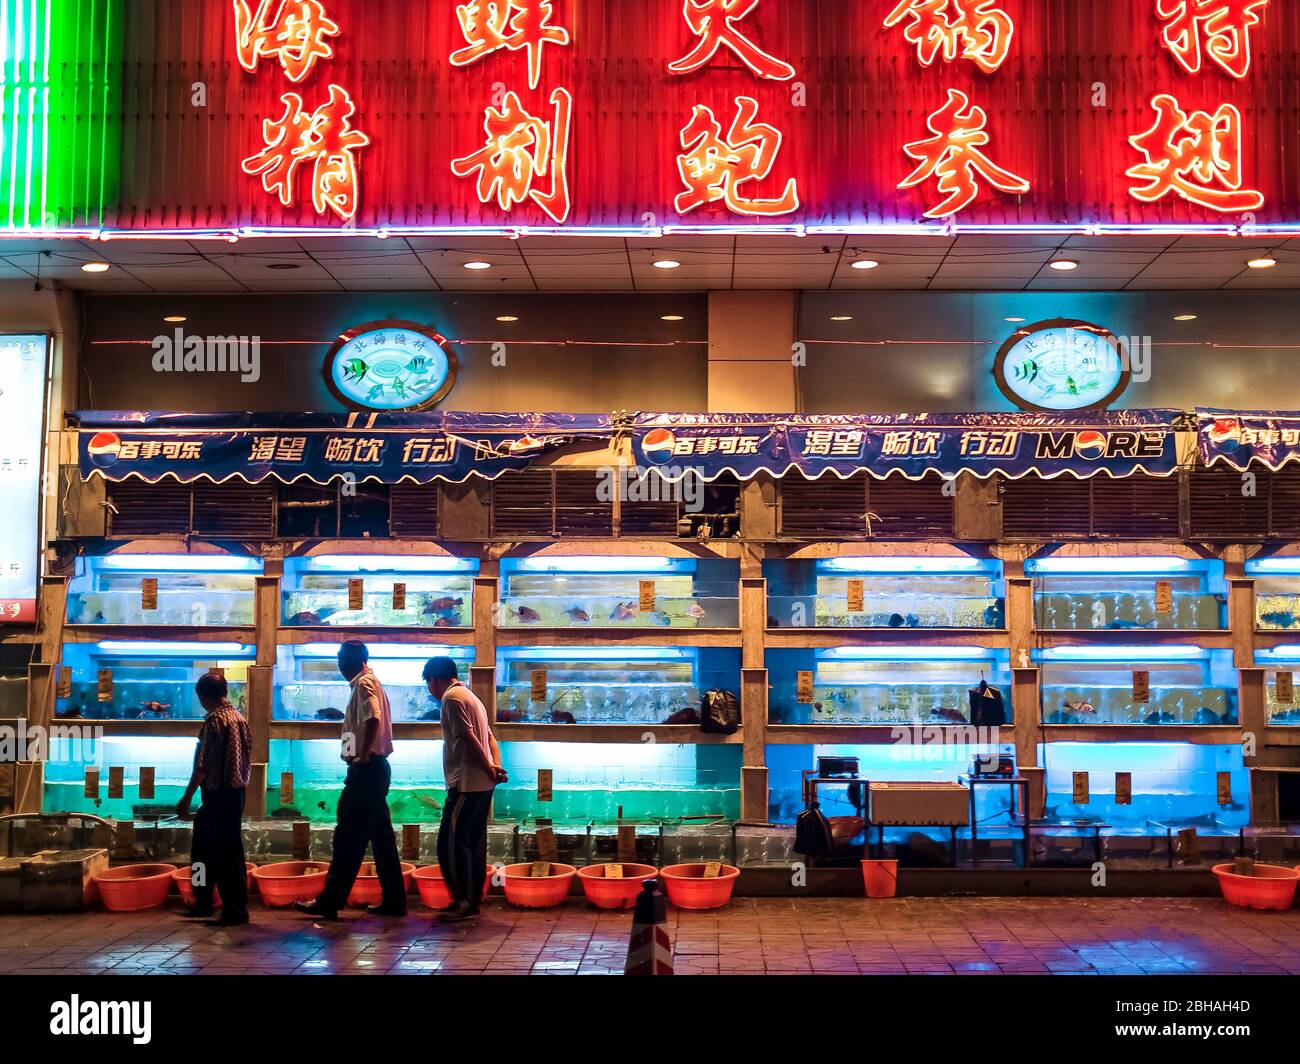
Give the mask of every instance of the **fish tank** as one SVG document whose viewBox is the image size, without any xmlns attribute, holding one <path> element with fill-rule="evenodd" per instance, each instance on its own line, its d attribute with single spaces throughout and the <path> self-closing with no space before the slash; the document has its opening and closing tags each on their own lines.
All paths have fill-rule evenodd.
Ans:
<svg viewBox="0 0 1300 1064">
<path fill-rule="evenodd" d="M 52 736 L 45 771 L 43 809 L 47 812 L 84 812 L 106 818 L 129 820 L 137 816 L 171 812 L 182 795 L 192 773 L 196 742 L 193 737 L 123 736 L 95 736 L 91 734 L 74 736 Z M 140 769 L 147 766 L 154 770 L 155 782 L 153 798 L 142 799 L 139 794 Z M 123 788 L 121 797 L 109 798 L 109 771 L 113 766 L 123 768 Z M 87 768 L 97 768 L 100 774 L 98 792 L 90 796 L 86 795 L 85 780 Z"/>
<path fill-rule="evenodd" d="M 1300 644 L 1289 644 L 1267 649 L 1256 649 L 1255 665 L 1269 670 L 1266 676 L 1266 723 L 1271 726 L 1300 726 L 1300 700 L 1296 699 L 1293 691 L 1291 700 L 1285 701 L 1280 697 L 1277 686 L 1277 671 L 1290 671 L 1295 676 L 1300 676 Z"/>
<path fill-rule="evenodd" d="M 254 622 L 255 578 L 262 573 L 262 559 L 230 555 L 114 554 L 78 557 L 67 589 L 67 621 L 71 624 L 163 625 L 178 626 L 251 626 Z M 142 581 L 147 578 L 157 579 L 156 609 L 143 609 Z"/>
<path fill-rule="evenodd" d="M 1034 657 L 1040 664 L 1042 723 L 1049 725 L 1135 724 L 1140 725 L 1234 725 L 1238 722 L 1237 677 L 1230 650 L 1183 646 L 1069 646 L 1034 651 Z M 1149 699 L 1142 703 L 1133 701 L 1133 671 L 1148 672 Z"/>
<path fill-rule="evenodd" d="M 278 646 L 273 681 L 273 719 L 303 721 L 343 721 L 352 688 L 338 670 L 336 659 L 341 643 L 312 643 Z M 371 643 L 369 664 L 388 694 L 393 721 L 440 721 L 440 704 L 429 692 L 422 675 L 424 663 L 431 657 L 446 656 L 458 662 L 462 680 L 468 681 L 468 669 L 474 658 L 474 648 L 433 645 Z"/>
<path fill-rule="evenodd" d="M 963 557 L 897 557 L 875 556 L 801 560 L 766 560 L 762 567 L 768 586 L 768 628 L 934 628 L 1001 629 L 1005 627 L 1005 588 L 999 561 Z"/>
<path fill-rule="evenodd" d="M 1118 829 L 1148 828 L 1153 823 L 1164 824 L 1242 827 L 1249 823 L 1249 779 L 1240 744 L 1198 744 L 1182 742 L 1055 742 L 1039 744 L 1039 763 L 1045 768 L 1046 812 L 1047 819 L 1100 822 Z M 1131 803 L 1119 804 L 1116 800 L 1116 772 L 1131 773 Z M 1074 772 L 1089 772 L 1087 805 L 1074 803 Z M 1219 804 L 1218 772 L 1230 773 L 1231 802 Z"/>
<path fill-rule="evenodd" d="M 478 569 L 478 560 L 431 556 L 363 555 L 325 555 L 285 559 L 281 589 L 281 625 L 288 627 L 355 627 L 376 626 L 399 627 L 466 628 L 472 626 L 472 581 Z M 351 609 L 350 581 L 361 580 L 360 608 Z"/>
<path fill-rule="evenodd" d="M 70 694 L 56 699 L 57 719 L 119 720 L 196 720 L 205 716 L 193 690 L 199 677 L 215 669 L 223 670 L 229 684 L 231 703 L 246 713 L 247 668 L 255 662 L 256 647 L 240 643 L 107 640 L 93 643 L 65 643 L 62 665 L 71 671 Z M 110 670 L 102 686 L 100 678 L 101 670 Z"/>
<path fill-rule="evenodd" d="M 1300 558 L 1275 557 L 1246 561 L 1245 573 L 1255 580 L 1256 620 L 1258 629 L 1274 631 L 1300 629 Z"/>
<path fill-rule="evenodd" d="M 497 690 L 497 722 L 525 722 L 543 724 L 652 724 L 697 723 L 702 693 L 713 687 L 739 694 L 740 650 L 728 648 L 668 648 L 627 646 L 615 648 L 509 647 L 498 649 Z M 545 672 L 544 683 L 534 686 L 535 674 Z"/>
<path fill-rule="evenodd" d="M 1053 557 L 1028 560 L 1025 571 L 1034 581 L 1035 626 L 1041 630 L 1139 630 L 1146 629 L 1217 630 L 1227 626 L 1227 592 L 1222 561 L 1156 557 Z"/>
<path fill-rule="evenodd" d="M 739 818 L 741 749 L 738 745 L 700 744 L 501 743 L 502 760 L 511 780 L 494 791 L 492 821 L 530 823 L 545 817 L 557 825 L 618 824 L 620 812 L 624 821 L 677 824 Z M 332 740 L 271 740 L 267 814 L 330 823 L 334 822 L 345 769 L 338 757 L 338 743 Z M 388 802 L 394 823 L 438 822 L 446 797 L 441 741 L 396 740 Z M 279 777 L 286 771 L 294 774 L 293 803 L 287 806 L 280 804 Z M 538 771 L 545 767 L 552 771 L 552 799 L 545 802 L 538 799 Z"/>
<path fill-rule="evenodd" d="M 526 559 L 502 559 L 500 573 L 501 587 L 498 615 L 499 627 L 615 627 L 734 628 L 738 627 L 739 562 L 734 560 L 652 557 L 544 556 Z"/>
<path fill-rule="evenodd" d="M 769 723 L 777 724 L 967 725 L 972 723 L 971 692 L 983 681 L 1002 695 L 1004 722 L 1011 723 L 1009 656 L 1008 651 L 975 647 L 842 647 L 818 649 L 769 649 L 766 658 L 769 675 Z M 812 701 L 799 701 L 798 672 L 813 672 Z"/>
</svg>

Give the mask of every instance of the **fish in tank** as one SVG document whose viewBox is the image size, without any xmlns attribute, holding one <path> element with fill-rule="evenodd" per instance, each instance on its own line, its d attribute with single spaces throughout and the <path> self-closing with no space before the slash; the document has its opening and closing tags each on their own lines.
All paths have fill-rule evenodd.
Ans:
<svg viewBox="0 0 1300 1064">
<path fill-rule="evenodd" d="M 167 625 L 174 626 L 251 626 L 254 622 L 254 593 L 256 576 L 262 571 L 261 559 L 231 555 L 199 554 L 114 554 L 77 557 L 67 591 L 67 621 L 71 624 Z M 153 608 L 147 609 L 142 583 L 146 579 L 157 581 Z"/>
<path fill-rule="evenodd" d="M 1226 626 L 1227 592 L 1222 561 L 1171 557 L 1053 557 L 1028 561 L 1025 572 L 1034 580 L 1035 625 L 1043 630 L 1128 630 L 1159 629 L 1216 630 Z"/>
<path fill-rule="evenodd" d="M 279 646 L 273 680 L 273 718 L 279 720 L 341 721 L 351 693 L 350 686 L 337 669 L 338 643 L 311 643 Z M 472 648 L 429 644 L 386 644 L 376 641 L 367 644 L 370 654 L 369 664 L 388 694 L 393 721 L 440 721 L 440 706 L 430 693 L 422 675 L 424 663 L 433 656 L 449 656 L 458 662 L 462 676 L 466 676 L 474 654 Z"/>
<path fill-rule="evenodd" d="M 286 559 L 281 594 L 282 624 L 291 627 L 469 627 L 473 577 L 477 570 L 477 560 L 415 555 L 321 555 Z M 361 580 L 360 606 L 355 609 L 351 581 Z"/>
</svg>

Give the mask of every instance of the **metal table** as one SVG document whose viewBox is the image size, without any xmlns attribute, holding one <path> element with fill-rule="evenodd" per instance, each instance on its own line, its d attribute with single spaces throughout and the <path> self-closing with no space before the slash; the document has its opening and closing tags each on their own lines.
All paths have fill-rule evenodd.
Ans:
<svg viewBox="0 0 1300 1064">
<path fill-rule="evenodd" d="M 1032 862 L 1030 847 L 1029 796 L 1029 779 L 1022 776 L 987 776 L 963 773 L 957 779 L 967 787 L 970 797 L 971 860 L 973 865 L 978 865 L 978 822 L 976 814 L 976 787 L 982 785 L 1004 785 L 1010 788 L 1009 822 L 1013 827 L 1019 820 L 1022 831 L 1022 867 L 1029 867 Z M 1016 797 L 1018 788 L 1021 793 L 1019 804 Z M 1024 810 L 1024 816 L 1017 815 L 1020 808 Z"/>
</svg>

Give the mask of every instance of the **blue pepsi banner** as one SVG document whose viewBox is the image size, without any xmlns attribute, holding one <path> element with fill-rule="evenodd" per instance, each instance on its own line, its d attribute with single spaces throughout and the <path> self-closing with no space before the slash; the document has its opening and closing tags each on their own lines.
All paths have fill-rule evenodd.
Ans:
<svg viewBox="0 0 1300 1064">
<path fill-rule="evenodd" d="M 200 479 L 220 482 L 234 478 L 256 483 L 270 477 L 288 483 L 303 479 L 324 484 L 340 479 L 371 480 L 387 483 L 447 481 L 460 482 L 474 475 L 492 479 L 508 471 L 525 469 L 538 458 L 568 444 L 582 441 L 605 442 L 610 436 L 610 418 L 598 415 L 429 413 L 282 414 L 276 415 L 139 412 L 85 412 L 78 414 L 80 471 L 83 478 L 98 474 L 113 482 L 135 477 L 153 483 L 166 476 L 186 483 Z"/>
<path fill-rule="evenodd" d="M 729 472 L 744 480 L 762 471 L 780 476 L 794 469 L 811 479 L 830 473 L 843 478 L 865 469 L 881 479 L 895 473 L 914 480 L 932 472 L 949 478 L 965 471 L 983 479 L 997 473 L 1014 479 L 1032 474 L 1047 478 L 1069 474 L 1082 479 L 1102 473 L 1121 478 L 1140 471 L 1164 477 L 1178 468 L 1176 424 L 1184 415 L 1174 410 L 1126 410 L 1117 412 L 861 415 L 640 414 L 635 423 L 633 451 L 639 464 L 659 467 L 671 480 L 690 473 L 708 480 Z"/>
<path fill-rule="evenodd" d="M 1300 460 L 1300 412 L 1255 411 L 1251 412 L 1197 409 L 1198 446 L 1200 460 L 1207 467 L 1221 462 L 1242 471 L 1252 464 L 1261 464 L 1275 471 L 1289 461 Z"/>
</svg>

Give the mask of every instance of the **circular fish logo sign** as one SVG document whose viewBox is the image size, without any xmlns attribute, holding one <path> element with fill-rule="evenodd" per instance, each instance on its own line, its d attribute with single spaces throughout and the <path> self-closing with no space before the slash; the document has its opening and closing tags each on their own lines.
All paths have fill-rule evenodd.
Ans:
<svg viewBox="0 0 1300 1064">
<path fill-rule="evenodd" d="M 445 397 L 453 386 L 458 368 L 457 359 L 443 336 L 432 329 L 410 322 L 392 320 L 367 323 L 343 333 L 332 346 L 325 359 L 324 374 L 329 390 L 344 406 L 356 410 L 381 411 L 411 411 L 430 407 Z"/>
</svg>

